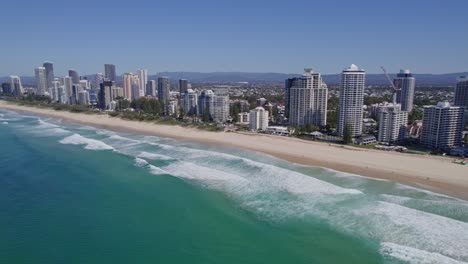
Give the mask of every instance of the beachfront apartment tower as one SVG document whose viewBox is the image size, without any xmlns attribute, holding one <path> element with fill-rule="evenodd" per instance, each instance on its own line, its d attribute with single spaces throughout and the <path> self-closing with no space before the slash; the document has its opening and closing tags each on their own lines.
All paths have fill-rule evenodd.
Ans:
<svg viewBox="0 0 468 264">
<path fill-rule="evenodd" d="M 132 85 L 134 76 L 133 73 L 124 73 L 123 76 L 123 93 L 125 98 L 131 101 L 132 99 Z"/>
<path fill-rule="evenodd" d="M 145 96 L 146 90 L 146 86 L 148 82 L 148 76 L 147 69 L 141 69 L 137 70 L 137 75 L 139 79 L 139 97 L 141 97 Z"/>
<path fill-rule="evenodd" d="M 201 92 L 201 93 L 198 100 L 198 114 L 203 116 L 206 115 L 211 119 L 213 119 L 214 114 L 215 102 L 215 97 L 216 97 L 213 91 L 211 90 L 205 90 Z"/>
<path fill-rule="evenodd" d="M 300 77 L 291 78 L 286 81 L 285 93 L 288 98 L 285 100 L 289 109 L 288 113 L 289 115 L 289 124 L 293 126 L 302 126 L 310 124 L 317 126 L 326 126 L 327 110 L 328 90 L 319 73 L 315 73 L 310 69 L 305 69 L 304 74 Z"/>
<path fill-rule="evenodd" d="M 19 97 L 23 95 L 24 91 L 22 86 L 20 77 L 15 75 L 11 75 L 13 76 L 10 76 L 10 86 L 11 92 L 15 97 Z"/>
<path fill-rule="evenodd" d="M 396 93 L 396 102 L 401 105 L 401 111 L 411 112 L 413 110 L 413 106 L 415 87 L 415 79 L 412 74 L 410 70 L 406 69 L 404 70 L 402 69 L 393 80 L 395 86 L 400 89 Z"/>
<path fill-rule="evenodd" d="M 343 136 L 347 130 L 353 138 L 362 134 L 363 106 L 365 82 L 365 71 L 357 66 L 353 64 L 351 66 L 343 71 L 341 77 L 339 103 L 338 116 L 337 131 L 340 136 Z"/>
<path fill-rule="evenodd" d="M 36 67 L 35 70 L 35 75 L 36 91 L 37 95 L 44 95 L 48 89 L 47 88 L 46 69 L 45 67 Z"/>
<path fill-rule="evenodd" d="M 68 76 L 64 76 L 62 80 L 63 84 L 64 88 L 63 86 L 64 101 L 65 103 L 69 103 L 71 102 L 72 90 L 73 80 L 72 82 L 72 77 Z"/>
<path fill-rule="evenodd" d="M 199 114 L 198 113 L 198 95 L 195 91 L 191 89 L 187 89 L 181 96 L 181 101 L 183 110 L 185 115 L 190 116 Z"/>
<path fill-rule="evenodd" d="M 116 81 L 116 69 L 115 65 L 111 64 L 106 64 L 104 65 L 105 69 L 105 80 Z"/>
<path fill-rule="evenodd" d="M 468 112 L 468 76 L 461 76 L 457 79 L 457 83 L 455 91 L 454 105 L 457 106 L 464 107 L 466 112 Z"/>
<path fill-rule="evenodd" d="M 112 93 L 115 83 L 112 81 L 105 81 L 100 85 L 100 89 L 98 97 L 98 105 L 100 109 L 105 110 L 110 108 L 112 100 Z"/>
<path fill-rule="evenodd" d="M 169 111 L 170 90 L 170 82 L 168 77 L 159 77 L 158 80 L 158 98 L 161 104 L 162 103 L 164 107 L 164 114 L 168 115 Z"/>
<path fill-rule="evenodd" d="M 179 91 L 181 96 L 187 91 L 188 87 L 188 80 L 186 79 L 180 79 L 179 82 Z"/>
<path fill-rule="evenodd" d="M 250 130 L 255 131 L 259 131 L 259 130 L 263 131 L 267 129 L 269 122 L 269 113 L 262 107 L 256 107 L 256 108 L 250 111 L 249 118 L 249 124 Z"/>
<path fill-rule="evenodd" d="M 47 62 L 47 61 L 43 63 L 43 67 L 45 68 L 46 74 L 46 88 L 52 88 L 53 86 L 52 82 L 55 80 L 53 67 L 53 63 L 51 62 Z"/>
<path fill-rule="evenodd" d="M 461 146 L 462 142 L 463 129 L 464 125 L 464 111 L 463 107 L 456 106 L 452 106 L 447 102 L 440 102 L 435 106 L 425 106 L 424 108 L 422 132 L 420 140 L 421 144 L 430 149 L 448 149 L 454 147 Z"/>
<path fill-rule="evenodd" d="M 408 120 L 408 112 L 404 111 L 401 111 L 401 105 L 397 104 L 396 105 L 384 106 L 379 109 L 379 128 L 378 141 L 388 143 L 395 143 L 400 142 L 404 140 L 406 136 L 406 127 Z"/>
<path fill-rule="evenodd" d="M 149 80 L 146 85 L 146 96 L 151 96 L 155 97 L 157 93 L 157 88 L 156 81 L 154 80 Z"/>
<path fill-rule="evenodd" d="M 68 73 L 68 77 L 69 75 L 72 79 L 72 83 L 75 84 L 79 84 L 80 78 L 80 77 L 77 71 L 75 70 L 69 70 Z"/>
</svg>

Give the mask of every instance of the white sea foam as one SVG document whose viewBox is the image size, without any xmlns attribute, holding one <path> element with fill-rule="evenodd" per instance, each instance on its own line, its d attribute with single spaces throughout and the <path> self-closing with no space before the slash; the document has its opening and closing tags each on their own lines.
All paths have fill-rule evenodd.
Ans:
<svg viewBox="0 0 468 264">
<path fill-rule="evenodd" d="M 139 158 L 135 158 L 135 165 L 139 166 L 140 167 L 145 167 L 149 165 L 147 161 L 143 159 Z"/>
<path fill-rule="evenodd" d="M 353 215 L 346 218 L 341 215 L 340 224 L 348 227 L 365 235 L 370 235 L 374 238 L 384 242 L 397 244 L 429 252 L 434 252 L 460 260 L 468 261 L 468 223 L 463 222 L 446 217 L 425 212 L 385 202 L 372 202 L 372 203 L 359 209 L 355 210 Z M 353 222 L 360 222 L 361 226 L 356 226 Z M 366 222 L 365 226 L 362 225 L 361 221 Z M 348 221 L 356 217 L 353 221 Z"/>
<path fill-rule="evenodd" d="M 84 137 L 78 134 L 74 134 L 72 135 L 67 137 L 59 141 L 62 144 L 83 145 L 85 145 L 85 149 L 96 150 L 114 150 L 114 148 L 108 145 L 101 141 Z"/>
<path fill-rule="evenodd" d="M 9 123 L 5 121 L 3 122 L 1 123 L 5 125 L 9 124 Z"/>
<path fill-rule="evenodd" d="M 382 255 L 386 258 L 393 258 L 397 259 L 414 264 L 442 264 L 440 263 L 449 264 L 466 264 L 466 262 L 460 261 L 443 255 L 438 253 L 425 251 L 415 248 L 400 245 L 393 243 L 387 243 L 383 242 L 385 243 L 381 243 L 381 247 L 380 251 Z"/>
<path fill-rule="evenodd" d="M 246 180 L 239 176 L 233 174 L 218 170 L 201 166 L 193 163 L 187 162 L 176 162 L 164 167 L 164 170 L 177 177 L 193 180 L 202 181 L 221 181 L 238 182 L 242 182 Z"/>
<path fill-rule="evenodd" d="M 138 153 L 138 157 L 143 158 L 154 160 L 175 160 L 172 157 L 160 154 L 147 152 L 143 151 L 142 153 L 141 151 L 139 155 Z"/>
</svg>

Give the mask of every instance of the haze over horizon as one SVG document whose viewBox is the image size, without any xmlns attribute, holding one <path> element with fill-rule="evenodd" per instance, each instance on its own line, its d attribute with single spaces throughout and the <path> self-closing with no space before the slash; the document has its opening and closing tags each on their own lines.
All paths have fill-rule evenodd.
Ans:
<svg viewBox="0 0 468 264">
<path fill-rule="evenodd" d="M 429 73 L 436 74 L 466 72 L 468 68 L 468 36 L 463 33 L 468 22 L 468 16 L 464 15 L 468 2 L 460 0 L 441 2 L 418 3 L 398 0 L 384 3 L 367 0 L 358 2 L 336 1 L 319 2 L 295 0 L 284 3 L 265 1 L 238 1 L 230 3 L 208 0 L 194 2 L 178 1 L 144 1 L 131 5 L 114 2 L 95 2 L 84 0 L 80 4 L 56 1 L 38 2 L 22 0 L 4 3 L 3 22 L 0 28 L 9 41 L 0 41 L 0 76 L 14 75 L 33 76 L 35 67 L 42 65 L 43 61 L 53 61 L 56 75 L 65 75 L 68 69 L 76 69 L 81 75 L 88 75 L 103 71 L 103 63 L 116 64 L 118 74 L 146 67 L 150 75 L 165 71 L 174 72 L 210 72 L 301 73 L 304 67 L 310 67 L 323 74 L 335 74 L 353 63 L 363 68 L 369 73 L 381 73 L 380 66 L 385 66 L 389 72 L 396 72 L 401 68 L 408 68 L 417 73 Z"/>
</svg>

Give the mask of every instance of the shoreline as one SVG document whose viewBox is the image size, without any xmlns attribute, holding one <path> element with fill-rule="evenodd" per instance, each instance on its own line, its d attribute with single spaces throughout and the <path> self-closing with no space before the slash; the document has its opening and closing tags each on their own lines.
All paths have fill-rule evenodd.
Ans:
<svg viewBox="0 0 468 264">
<path fill-rule="evenodd" d="M 240 132 L 212 132 L 173 125 L 156 124 L 148 122 L 132 121 L 106 115 L 99 115 L 58 111 L 48 108 L 41 108 L 29 106 L 22 106 L 0 100 L 0 108 L 22 112 L 26 112 L 58 118 L 71 122 L 94 126 L 111 130 L 119 130 L 179 139 L 191 140 L 205 143 L 216 144 L 246 149 L 267 154 L 281 159 L 300 164 L 321 167 L 343 172 L 379 179 L 384 179 L 466 200 L 468 200 L 468 167 L 452 163 L 453 158 L 424 155 L 418 155 L 358 148 L 350 146 L 344 146 L 310 141 L 294 138 L 271 135 Z"/>
</svg>

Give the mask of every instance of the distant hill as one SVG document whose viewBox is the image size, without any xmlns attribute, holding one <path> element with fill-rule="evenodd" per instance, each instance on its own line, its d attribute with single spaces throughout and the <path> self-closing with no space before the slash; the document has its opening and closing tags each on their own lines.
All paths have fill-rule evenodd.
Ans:
<svg viewBox="0 0 468 264">
<path fill-rule="evenodd" d="M 275 73 L 258 73 L 236 72 L 214 72 L 210 73 L 190 72 L 162 72 L 155 75 L 150 75 L 147 79 L 156 79 L 160 76 L 168 76 L 174 83 L 179 79 L 187 79 L 193 83 L 234 83 L 238 82 L 261 83 L 283 83 L 285 79 L 299 75 L 295 74 Z M 462 75 L 468 75 L 468 71 L 463 73 L 433 74 L 415 74 L 417 86 L 454 86 L 456 83 L 456 78 Z M 388 85 L 388 82 L 383 74 L 367 74 L 366 79 L 366 83 L 369 85 Z M 330 85 L 335 85 L 339 84 L 340 74 L 333 74 L 331 75 L 323 75 L 323 78 L 326 83 Z M 34 85 L 34 77 L 30 76 L 21 76 L 23 85 Z M 0 82 L 4 82 L 8 80 L 8 77 L 0 77 Z M 88 76 L 88 79 L 92 80 L 92 76 Z M 122 80 L 118 79 L 118 83 Z M 391 77 L 395 76 L 393 73 Z"/>
</svg>

